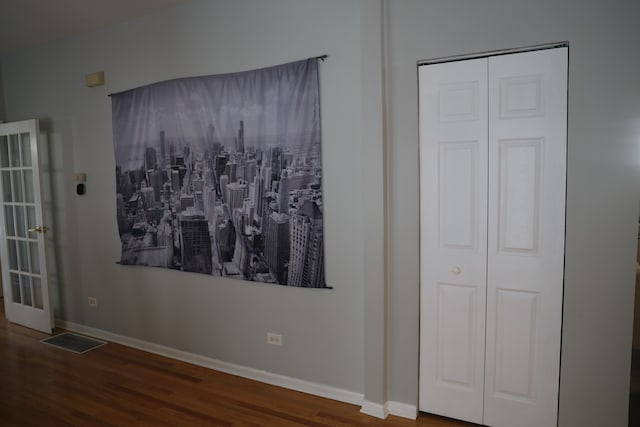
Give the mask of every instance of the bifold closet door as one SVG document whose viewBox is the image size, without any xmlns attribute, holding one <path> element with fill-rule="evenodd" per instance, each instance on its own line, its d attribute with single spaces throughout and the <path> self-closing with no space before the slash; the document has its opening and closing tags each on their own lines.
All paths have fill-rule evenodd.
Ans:
<svg viewBox="0 0 640 427">
<path fill-rule="evenodd" d="M 557 413 L 564 257 L 565 190 L 566 184 L 567 48 L 558 48 L 423 66 L 419 67 L 421 226 L 420 410 L 496 427 L 551 427 L 556 425 Z"/>
<path fill-rule="evenodd" d="M 487 59 L 464 61 L 419 67 L 420 133 L 421 236 L 420 240 L 421 254 L 420 385 L 419 402 L 420 410 L 478 423 L 482 423 L 483 415 L 487 247 L 487 195 L 488 157 Z"/>
<path fill-rule="evenodd" d="M 551 427 L 557 424 L 564 262 L 567 110 L 567 48 L 557 48 L 489 58 L 489 197 L 487 317 L 484 423 L 491 426 L 518 427 L 522 426 Z"/>
</svg>

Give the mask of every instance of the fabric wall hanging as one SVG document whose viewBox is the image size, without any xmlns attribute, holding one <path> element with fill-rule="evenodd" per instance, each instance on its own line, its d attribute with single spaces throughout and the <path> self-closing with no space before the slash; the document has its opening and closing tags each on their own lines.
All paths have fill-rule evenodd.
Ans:
<svg viewBox="0 0 640 427">
<path fill-rule="evenodd" d="M 117 221 L 122 247 L 120 264 L 161 267 L 216 276 L 302 287 L 325 287 L 324 264 L 321 147 L 318 58 L 304 60 L 257 70 L 235 73 L 178 79 L 152 84 L 112 95 L 113 130 L 116 165 Z"/>
</svg>

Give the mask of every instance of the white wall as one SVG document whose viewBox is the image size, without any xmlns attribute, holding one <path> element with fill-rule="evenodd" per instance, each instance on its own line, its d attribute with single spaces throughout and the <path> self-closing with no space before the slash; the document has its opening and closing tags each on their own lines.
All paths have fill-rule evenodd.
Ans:
<svg viewBox="0 0 640 427">
<path fill-rule="evenodd" d="M 569 40 L 570 48 L 566 268 L 559 415 L 559 426 L 627 426 L 628 386 L 630 367 L 634 266 L 640 158 L 640 56 L 636 54 L 640 31 L 636 21 L 640 13 L 639 3 L 622 0 L 604 2 L 573 0 L 561 1 L 488 0 L 480 2 L 404 0 L 388 2 L 389 43 L 390 145 L 390 213 L 391 258 L 390 309 L 390 400 L 416 403 L 418 384 L 418 306 L 419 284 L 418 242 L 419 196 L 417 71 L 416 64 L 418 60 Z"/>
<path fill-rule="evenodd" d="M 363 149 L 360 124 L 360 15 L 356 1 L 258 0 L 221 1 L 198 1 L 80 37 L 3 56 L 8 119 L 42 118 L 46 123 L 53 154 L 56 226 L 58 238 L 54 265 L 59 274 L 54 287 L 56 316 L 62 319 L 232 363 L 362 393 L 363 381 L 363 287 L 362 166 L 358 157 Z M 296 289 L 158 269 L 115 265 L 120 255 L 115 206 L 115 174 L 109 93 L 176 77 L 232 72 L 274 65 L 327 53 L 330 59 L 320 65 L 321 85 L 325 215 L 326 279 L 333 290 Z M 84 87 L 84 74 L 104 70 L 107 85 L 92 89 Z M 73 172 L 87 172 L 87 194 L 81 197 L 74 195 Z M 283 334 L 284 346 L 280 348 L 266 345 L 267 330 Z M 87 307 L 87 296 L 98 296 L 98 309 Z"/>
</svg>

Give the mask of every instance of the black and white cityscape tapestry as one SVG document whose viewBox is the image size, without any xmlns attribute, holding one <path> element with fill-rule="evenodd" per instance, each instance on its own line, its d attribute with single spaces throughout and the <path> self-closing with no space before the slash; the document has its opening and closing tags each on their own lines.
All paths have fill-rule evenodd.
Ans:
<svg viewBox="0 0 640 427">
<path fill-rule="evenodd" d="M 318 63 L 316 58 L 252 71 L 172 80 L 141 87 L 112 95 L 113 132 L 116 164 L 117 220 L 122 247 L 120 264 L 161 267 L 210 275 L 299 287 L 325 288 L 324 261 L 320 114 Z"/>
</svg>

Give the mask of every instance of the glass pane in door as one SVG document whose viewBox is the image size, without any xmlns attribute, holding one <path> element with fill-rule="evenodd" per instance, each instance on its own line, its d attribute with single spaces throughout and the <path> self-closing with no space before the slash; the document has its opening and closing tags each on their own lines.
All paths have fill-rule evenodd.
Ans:
<svg viewBox="0 0 640 427">
<path fill-rule="evenodd" d="M 8 140 L 7 136 L 3 135 L 1 136 L 0 137 L 0 167 L 4 168 L 9 167 L 9 157 L 8 144 Z"/>
<path fill-rule="evenodd" d="M 24 275 L 20 275 L 22 289 L 22 293 L 23 305 L 25 305 L 32 306 L 31 281 L 29 276 Z"/>
<path fill-rule="evenodd" d="M 10 278 L 12 293 L 12 301 L 15 303 L 21 304 L 22 302 L 20 284 L 20 282 L 18 274 L 12 273 L 10 274 Z"/>
<path fill-rule="evenodd" d="M 9 205 L 9 206 L 5 205 L 5 229 L 8 237 L 9 236 L 15 236 L 14 218 L 13 211 L 13 207 Z"/>
<path fill-rule="evenodd" d="M 30 146 L 31 142 L 30 137 L 28 133 L 22 133 L 20 136 L 21 144 L 22 166 L 31 166 L 31 150 Z"/>
<path fill-rule="evenodd" d="M 24 211 L 24 207 L 19 205 L 15 206 L 15 213 L 16 235 L 19 237 L 27 237 L 26 234 L 25 220 Z"/>
<path fill-rule="evenodd" d="M 9 135 L 9 141 L 10 167 L 18 167 L 21 165 L 20 154 L 20 147 L 18 135 Z"/>
<path fill-rule="evenodd" d="M 33 175 L 31 170 L 25 170 L 23 173 L 24 179 L 25 203 L 34 203 L 34 192 Z"/>
<path fill-rule="evenodd" d="M 32 281 L 33 297 L 34 298 L 33 305 L 35 308 L 42 309 L 43 307 L 43 299 L 42 288 L 40 279 L 36 277 L 32 277 Z"/>
<path fill-rule="evenodd" d="M 2 174 L 3 195 L 4 201 L 5 203 L 14 201 L 13 200 L 12 195 L 11 176 L 11 172 L 7 171 L 3 171 Z"/>
<path fill-rule="evenodd" d="M 13 194 L 13 200 L 16 202 L 23 202 L 23 193 L 22 174 L 20 170 L 15 170 L 12 172 Z"/>
<path fill-rule="evenodd" d="M 38 246 L 37 242 L 29 242 L 29 248 L 30 262 L 31 266 L 30 271 L 35 274 L 40 274 Z"/>
<path fill-rule="evenodd" d="M 30 230 L 34 230 L 37 224 L 36 223 L 36 218 L 35 207 L 31 206 L 27 206 L 26 208 L 27 214 L 27 229 Z M 28 233 L 28 237 L 32 239 L 36 239 L 37 235 L 35 231 L 29 231 Z"/>
<path fill-rule="evenodd" d="M 20 270 L 24 272 L 28 272 L 29 270 L 29 262 L 27 248 L 27 242 L 23 241 L 17 241 L 18 245 L 19 255 L 18 253 L 19 258 Z"/>
<path fill-rule="evenodd" d="M 8 252 L 9 264 L 9 269 L 12 270 L 17 270 L 18 268 L 18 258 L 17 253 L 16 240 L 12 239 L 7 239 Z"/>
</svg>

